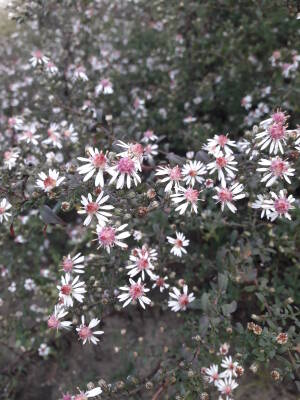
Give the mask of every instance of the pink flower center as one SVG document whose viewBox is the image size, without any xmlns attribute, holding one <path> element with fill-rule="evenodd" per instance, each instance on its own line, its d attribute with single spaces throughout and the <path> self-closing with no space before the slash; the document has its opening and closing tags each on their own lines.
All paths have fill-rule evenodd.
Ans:
<svg viewBox="0 0 300 400">
<path fill-rule="evenodd" d="M 228 395 L 232 393 L 232 390 L 230 386 L 226 386 L 224 389 L 224 394 Z"/>
<path fill-rule="evenodd" d="M 178 239 L 177 239 L 175 243 L 175 246 L 179 248 L 183 247 L 183 243 L 182 240 Z"/>
<path fill-rule="evenodd" d="M 98 203 L 94 202 L 91 202 L 87 204 L 85 208 L 87 213 L 92 214 L 93 214 L 98 211 L 99 207 Z"/>
<path fill-rule="evenodd" d="M 149 138 L 151 138 L 153 135 L 153 131 L 152 130 L 148 130 L 144 132 L 144 137 Z"/>
<path fill-rule="evenodd" d="M 281 124 L 273 124 L 273 125 L 269 127 L 269 133 L 272 139 L 275 140 L 280 140 L 284 138 L 285 136 L 285 127 Z"/>
<path fill-rule="evenodd" d="M 58 328 L 60 324 L 59 320 L 54 316 L 56 315 L 51 315 L 49 318 L 47 323 L 49 328 L 52 329 L 56 329 Z"/>
<path fill-rule="evenodd" d="M 71 272 L 73 268 L 73 263 L 72 259 L 68 258 L 65 258 L 63 261 L 63 268 L 65 272 Z"/>
<path fill-rule="evenodd" d="M 5 213 L 5 208 L 1 207 L 0 208 L 0 215 Z"/>
<path fill-rule="evenodd" d="M 103 87 L 103 88 L 110 87 L 111 85 L 110 81 L 107 79 L 102 79 L 104 80 L 100 80 L 102 81 L 100 82 Z"/>
<path fill-rule="evenodd" d="M 190 170 L 188 174 L 189 176 L 193 177 L 197 176 L 197 171 L 193 170 Z"/>
<path fill-rule="evenodd" d="M 150 155 L 152 151 L 152 146 L 149 144 L 145 146 L 144 151 L 145 154 Z"/>
<path fill-rule="evenodd" d="M 131 145 L 130 148 L 131 152 L 136 156 L 139 157 L 143 155 L 144 149 L 142 145 L 138 143 Z"/>
<path fill-rule="evenodd" d="M 107 246 L 111 246 L 114 244 L 115 240 L 115 231 L 113 228 L 109 227 L 104 227 L 101 231 L 98 236 L 99 241 L 104 245 Z"/>
<path fill-rule="evenodd" d="M 227 165 L 227 162 L 225 157 L 220 157 L 216 158 L 216 163 L 218 167 L 223 168 Z"/>
<path fill-rule="evenodd" d="M 189 300 L 187 295 L 186 294 L 182 294 L 179 298 L 178 301 L 181 308 L 182 308 L 186 307 L 189 303 Z"/>
<path fill-rule="evenodd" d="M 105 167 L 106 163 L 106 156 L 101 152 L 102 153 L 95 154 L 92 159 L 93 164 L 96 168 L 103 169 Z"/>
<path fill-rule="evenodd" d="M 84 326 L 81 327 L 78 333 L 80 338 L 81 339 L 83 340 L 88 339 L 92 336 L 92 332 L 90 328 L 84 325 Z"/>
<path fill-rule="evenodd" d="M 170 171 L 169 175 L 171 180 L 175 181 L 179 181 L 180 180 L 182 176 L 181 175 L 181 171 L 179 167 L 177 166 L 173 168 Z"/>
<path fill-rule="evenodd" d="M 87 396 L 83 393 L 80 394 L 75 396 L 74 400 L 88 400 Z"/>
<path fill-rule="evenodd" d="M 228 202 L 232 200 L 233 196 L 232 197 L 232 193 L 229 189 L 225 188 L 223 188 L 219 191 L 218 196 L 220 201 L 223 202 Z"/>
<path fill-rule="evenodd" d="M 286 117 L 284 113 L 280 111 L 275 112 L 272 116 L 272 120 L 277 124 L 284 124 L 285 120 L 286 122 Z"/>
<path fill-rule="evenodd" d="M 164 279 L 160 277 L 156 280 L 156 285 L 159 287 L 163 287 L 165 283 Z"/>
<path fill-rule="evenodd" d="M 148 268 L 149 264 L 148 260 L 145 258 L 141 258 L 138 262 L 138 267 L 140 270 L 144 270 Z"/>
<path fill-rule="evenodd" d="M 31 139 L 33 137 L 33 133 L 30 131 L 25 131 L 24 134 L 27 138 Z"/>
<path fill-rule="evenodd" d="M 223 147 L 227 144 L 228 140 L 228 138 L 224 135 L 219 135 L 218 138 L 218 144 L 222 147 Z"/>
<path fill-rule="evenodd" d="M 143 296 L 144 292 L 144 289 L 142 285 L 138 283 L 131 285 L 129 292 L 130 295 L 133 300 L 135 300 Z"/>
<path fill-rule="evenodd" d="M 50 176 L 46 178 L 43 183 L 44 183 L 44 187 L 47 188 L 55 187 L 56 185 L 56 180 L 52 178 Z"/>
<path fill-rule="evenodd" d="M 125 157 L 126 158 L 122 158 L 119 160 L 117 168 L 121 174 L 127 174 L 131 175 L 134 171 L 135 169 L 135 165 L 132 159 Z"/>
<path fill-rule="evenodd" d="M 219 379 L 219 374 L 218 373 L 214 373 L 212 376 L 212 379 L 215 381 Z"/>
<path fill-rule="evenodd" d="M 290 207 L 290 204 L 287 199 L 283 198 L 280 198 L 275 201 L 274 206 L 275 209 L 278 214 L 283 214 L 287 213 Z"/>
<path fill-rule="evenodd" d="M 277 159 L 272 161 L 270 168 L 273 174 L 278 177 L 283 175 L 287 170 L 287 165 L 284 161 L 280 159 Z"/>
<path fill-rule="evenodd" d="M 71 294 L 72 290 L 72 286 L 70 284 L 66 284 L 67 285 L 63 285 L 61 288 L 61 292 L 64 296 L 65 295 L 69 296 Z"/>
<path fill-rule="evenodd" d="M 185 198 L 186 198 L 188 202 L 195 203 L 197 202 L 198 198 L 198 191 L 194 189 L 190 188 L 188 189 L 187 189 L 185 193 L 184 192 Z"/>
<path fill-rule="evenodd" d="M 34 56 L 38 59 L 41 59 L 43 57 L 43 53 L 39 50 L 38 50 L 34 52 Z"/>
</svg>

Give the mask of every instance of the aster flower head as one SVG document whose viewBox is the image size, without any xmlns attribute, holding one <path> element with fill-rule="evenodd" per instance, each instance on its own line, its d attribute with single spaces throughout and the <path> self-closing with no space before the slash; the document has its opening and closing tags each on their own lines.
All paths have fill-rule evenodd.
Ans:
<svg viewBox="0 0 300 400">
<path fill-rule="evenodd" d="M 72 78 L 71 78 L 73 82 L 80 81 L 80 80 L 84 82 L 88 81 L 89 79 L 86 73 L 86 68 L 83 66 L 80 66 L 76 67 L 73 73 Z"/>
<path fill-rule="evenodd" d="M 16 148 L 11 148 L 5 151 L 3 156 L 4 164 L 5 167 L 10 170 L 16 166 L 17 159 L 19 158 L 20 153 L 20 149 Z"/>
<path fill-rule="evenodd" d="M 62 128 L 62 135 L 64 139 L 73 143 L 76 143 L 78 140 L 78 134 L 75 130 L 74 126 L 72 123 L 68 125 L 67 121 L 63 121 L 61 124 Z"/>
<path fill-rule="evenodd" d="M 262 166 L 256 170 L 259 172 L 263 172 L 264 176 L 262 177 L 261 182 L 266 182 L 266 187 L 272 186 L 276 181 L 280 179 L 284 179 L 287 183 L 292 184 L 289 177 L 294 176 L 295 169 L 291 168 L 289 162 L 284 160 L 277 156 L 277 157 L 269 159 L 262 159 L 257 163 Z"/>
<path fill-rule="evenodd" d="M 193 187 L 184 188 L 180 186 L 177 193 L 171 195 L 172 202 L 176 205 L 179 204 L 175 209 L 175 211 L 179 211 L 180 215 L 184 214 L 187 210 L 190 205 L 190 210 L 195 213 L 198 213 L 197 207 L 197 203 L 199 199 L 199 191 L 195 189 L 191 188 Z"/>
<path fill-rule="evenodd" d="M 230 377 L 222 379 L 216 381 L 215 385 L 222 395 L 225 395 L 225 400 L 231 400 L 231 398 L 233 390 L 237 388 L 238 386 L 237 382 L 233 379 Z"/>
<path fill-rule="evenodd" d="M 154 159 L 154 157 L 158 155 L 158 146 L 157 144 L 153 144 L 149 143 L 145 145 L 144 150 L 144 157 L 149 163 L 153 163 Z"/>
<path fill-rule="evenodd" d="M 92 176 L 96 174 L 95 181 L 95 187 L 99 186 L 104 187 L 104 173 L 107 169 L 108 165 L 107 164 L 108 162 L 106 154 L 104 154 L 102 150 L 100 151 L 96 148 L 88 148 L 89 158 L 79 157 L 78 156 L 78 160 L 84 162 L 85 164 L 77 168 L 78 173 L 85 175 L 83 181 L 84 182 L 88 181 Z"/>
<path fill-rule="evenodd" d="M 38 65 L 40 65 L 47 64 L 50 60 L 49 58 L 45 56 L 41 50 L 37 50 L 32 53 L 32 56 L 29 61 L 32 66 L 35 67 Z"/>
<path fill-rule="evenodd" d="M 287 220 L 291 220 L 291 216 L 289 212 L 295 208 L 292 203 L 296 202 L 295 201 L 294 197 L 291 195 L 287 196 L 285 190 L 280 190 L 279 194 L 277 194 L 273 192 L 271 192 L 272 202 L 270 218 L 272 222 L 273 221 L 277 218 L 281 218 L 283 217 L 289 219 Z"/>
<path fill-rule="evenodd" d="M 272 205 L 273 203 L 271 199 L 264 195 L 259 194 L 256 199 L 251 205 L 252 208 L 255 209 L 261 209 L 261 218 L 265 218 L 263 217 L 266 216 L 268 220 L 270 218 Z"/>
<path fill-rule="evenodd" d="M 99 387 L 97 387 L 90 390 L 84 392 L 80 391 L 81 392 L 73 397 L 72 396 L 72 400 L 87 400 L 90 398 L 92 398 L 98 396 L 102 393 L 102 389 Z"/>
<path fill-rule="evenodd" d="M 142 281 L 143 280 L 145 280 L 146 273 L 152 279 L 154 275 L 152 271 L 154 270 L 154 266 L 152 262 L 152 260 L 156 260 L 157 258 L 157 253 L 154 249 L 155 255 L 155 257 L 151 258 L 151 253 L 145 248 L 141 248 L 143 249 L 135 249 L 135 250 L 130 256 L 130 264 L 125 268 L 129 270 L 128 274 L 131 278 L 139 274 L 141 274 Z"/>
<path fill-rule="evenodd" d="M 63 329 L 69 330 L 73 322 L 69 321 L 62 321 L 62 320 L 68 313 L 68 311 L 61 305 L 55 305 L 53 314 L 50 315 L 48 319 L 47 324 L 49 329 L 57 329 L 55 330 Z"/>
<path fill-rule="evenodd" d="M 219 366 L 215 364 L 214 364 L 209 367 L 210 368 L 205 368 L 204 375 L 205 373 L 205 380 L 209 382 L 210 383 L 214 383 L 214 384 L 220 379 L 224 378 L 225 376 L 224 372 L 220 373 L 219 370 Z"/>
<path fill-rule="evenodd" d="M 40 137 L 40 135 L 37 135 L 36 132 L 36 125 L 34 124 L 32 124 L 28 126 L 25 126 L 20 135 L 19 138 L 20 141 L 24 141 L 28 144 L 38 145 L 38 140 Z"/>
<path fill-rule="evenodd" d="M 224 372 L 226 377 L 236 377 L 238 376 L 236 370 L 238 366 L 238 363 L 233 361 L 231 356 L 230 356 L 223 358 L 221 365 L 225 370 Z"/>
<path fill-rule="evenodd" d="M 86 197 L 82 195 L 81 198 L 81 204 L 84 206 L 77 212 L 80 214 L 88 214 L 84 221 L 85 227 L 91 223 L 93 216 L 97 219 L 99 225 L 104 226 L 109 220 L 109 218 L 113 215 L 108 211 L 114 209 L 114 206 L 105 204 L 109 198 L 109 195 L 104 196 L 103 190 L 94 201 L 90 192 Z"/>
<path fill-rule="evenodd" d="M 234 201 L 238 200 L 243 199 L 246 195 L 242 192 L 244 189 L 243 185 L 237 182 L 233 184 L 228 188 L 225 185 L 220 187 L 216 187 L 217 194 L 213 197 L 213 198 L 218 201 L 216 202 L 221 204 L 221 209 L 223 212 L 226 205 L 233 213 L 235 213 L 237 209 L 235 205 L 234 206 Z"/>
<path fill-rule="evenodd" d="M 124 302 L 123 307 L 123 308 L 133 301 L 138 301 L 141 306 L 141 307 L 145 309 L 145 304 L 150 304 L 151 300 L 146 296 L 145 297 L 145 293 L 149 292 L 150 288 L 148 290 L 142 282 L 140 277 L 137 282 L 130 278 L 129 280 L 130 286 L 120 287 L 120 290 L 124 291 L 126 293 L 119 294 L 118 298 L 120 302 Z"/>
<path fill-rule="evenodd" d="M 98 85 L 96 86 L 95 90 L 96 96 L 97 96 L 102 93 L 105 95 L 114 93 L 113 92 L 113 86 L 110 80 L 108 79 L 102 79 Z"/>
<path fill-rule="evenodd" d="M 63 271 L 70 274 L 74 273 L 76 274 L 80 274 L 84 273 L 84 267 L 85 269 L 84 260 L 84 256 L 81 255 L 81 253 L 77 253 L 73 258 L 70 254 L 67 256 L 63 257 L 62 264 L 61 263 L 62 269 Z"/>
<path fill-rule="evenodd" d="M 39 173 L 39 178 L 36 182 L 37 187 L 38 187 L 46 192 L 48 192 L 52 190 L 56 187 L 60 186 L 60 185 L 65 179 L 65 177 L 59 177 L 59 172 L 54 169 L 49 169 L 48 175 L 47 175 L 43 172 Z"/>
<path fill-rule="evenodd" d="M 284 111 L 280 111 L 282 110 L 278 109 L 268 118 L 262 121 L 261 121 L 259 125 L 265 128 L 269 126 L 269 125 L 276 124 L 286 125 L 289 115 Z"/>
<path fill-rule="evenodd" d="M 195 300 L 194 294 L 192 293 L 188 293 L 188 286 L 184 284 L 182 293 L 181 294 L 180 290 L 175 287 L 173 287 L 169 293 L 169 294 L 171 298 L 168 302 L 168 306 L 170 307 L 172 311 L 176 312 L 180 311 L 184 311 L 186 310 L 188 305 Z"/>
<path fill-rule="evenodd" d="M 81 317 L 81 322 L 80 326 L 77 327 L 76 330 L 78 333 L 79 339 L 82 340 L 83 344 L 87 342 L 91 342 L 96 345 L 99 341 L 99 338 L 95 337 L 98 335 L 101 335 L 105 332 L 101 331 L 93 331 L 93 330 L 100 322 L 100 320 L 96 318 L 93 318 L 88 325 L 86 325 L 84 316 Z"/>
<path fill-rule="evenodd" d="M 262 128 L 263 126 L 263 131 L 256 134 L 255 138 L 259 141 L 257 145 L 262 150 L 269 148 L 269 153 L 276 155 L 279 151 L 284 155 L 284 150 L 283 145 L 285 145 L 288 137 L 289 132 L 286 128 L 285 121 L 279 122 L 274 122 L 273 117 L 270 123 L 263 123 Z M 276 120 L 280 121 L 280 117 Z"/>
<path fill-rule="evenodd" d="M 117 189 L 122 189 L 126 185 L 129 190 L 131 187 L 132 180 L 136 187 L 141 181 L 141 179 L 137 172 L 140 167 L 138 162 L 130 157 L 121 157 L 114 166 L 110 167 L 107 171 L 112 177 L 109 184 L 115 183 Z"/>
<path fill-rule="evenodd" d="M 58 73 L 58 69 L 56 65 L 51 61 L 48 61 L 45 65 L 45 70 L 48 74 L 48 75 L 52 76 L 50 75 L 56 75 Z"/>
<path fill-rule="evenodd" d="M 168 276 L 162 277 L 158 275 L 153 275 L 152 280 L 153 278 L 154 284 L 153 282 L 152 288 L 159 288 L 159 289 L 161 293 L 166 289 L 168 289 L 170 285 L 166 282 L 168 280 Z"/>
<path fill-rule="evenodd" d="M 47 131 L 47 135 L 48 135 L 47 139 L 43 140 L 43 143 L 47 145 L 52 145 L 53 147 L 57 147 L 58 149 L 62 149 L 61 136 L 60 132 L 59 131 L 59 127 L 56 123 L 52 123 Z"/>
<path fill-rule="evenodd" d="M 62 276 L 61 281 L 61 285 L 58 285 L 57 288 L 59 291 L 59 296 L 63 303 L 65 307 L 72 307 L 74 303 L 73 299 L 77 300 L 78 302 L 82 303 L 84 298 L 84 294 L 86 293 L 86 289 L 84 288 L 85 284 L 84 282 L 80 281 L 79 280 L 79 275 L 78 275 L 72 280 L 70 273 L 66 273 L 65 276 Z"/>
<path fill-rule="evenodd" d="M 206 174 L 207 172 L 206 168 L 202 162 L 198 161 L 193 161 L 189 160 L 182 168 L 183 181 L 188 185 L 193 187 L 197 181 L 200 185 L 204 180 L 202 176 Z"/>
<path fill-rule="evenodd" d="M 231 180 L 235 178 L 235 173 L 233 172 L 238 170 L 235 166 L 237 163 L 235 160 L 233 155 L 229 154 L 225 155 L 221 152 L 213 154 L 215 155 L 215 160 L 207 165 L 207 169 L 210 170 L 210 174 L 213 174 L 216 170 L 218 174 L 218 180 L 221 181 L 221 184 L 224 185 L 226 184 L 226 180 L 231 179 Z"/>
<path fill-rule="evenodd" d="M 1 223 L 5 220 L 6 222 L 11 215 L 11 213 L 7 211 L 12 207 L 12 206 L 6 198 L 3 198 L 0 203 L 0 223 Z"/>
<path fill-rule="evenodd" d="M 99 244 L 98 249 L 102 247 L 105 248 L 108 253 L 110 253 L 112 247 L 116 245 L 124 249 L 125 249 L 129 246 L 122 241 L 130 236 L 130 231 L 123 231 L 129 224 L 123 224 L 122 226 L 116 227 L 109 225 L 102 226 L 97 224 L 96 232 L 97 236 L 97 240 Z"/>
<path fill-rule="evenodd" d="M 226 135 L 220 134 L 222 135 L 215 135 L 213 139 L 209 139 L 207 140 L 207 144 L 203 146 L 203 149 L 207 151 L 209 153 L 214 155 L 220 153 L 220 151 L 225 152 L 225 154 L 232 154 L 233 152 L 234 151 L 230 148 L 232 147 L 236 147 L 236 142 L 229 139 L 228 138 L 228 134 Z"/>
<path fill-rule="evenodd" d="M 141 166 L 143 159 L 144 151 L 144 147 L 139 143 L 126 143 L 120 140 L 117 143 L 117 145 L 125 150 L 124 152 L 118 153 L 118 157 L 125 158 L 129 158 L 136 162 L 138 167 L 138 170 L 141 171 Z"/>
<path fill-rule="evenodd" d="M 176 232 L 176 238 L 174 238 L 167 236 L 167 239 L 169 243 L 173 245 L 173 246 L 170 251 L 171 253 L 179 257 L 182 257 L 182 253 L 187 254 L 185 247 L 189 245 L 189 240 L 185 238 L 186 237 L 182 234 L 184 233 Z"/>
<path fill-rule="evenodd" d="M 177 191 L 180 185 L 180 183 L 182 179 L 182 175 L 180 167 L 177 164 L 176 166 L 172 168 L 168 166 L 167 167 L 159 166 L 156 171 L 155 175 L 159 176 L 163 176 L 165 175 L 167 176 L 161 179 L 160 178 L 160 182 L 164 183 L 168 182 L 165 188 L 165 192 L 171 192 L 174 186 L 175 191 Z"/>
<path fill-rule="evenodd" d="M 158 140 L 158 136 L 155 135 L 153 131 L 149 129 L 144 132 L 143 137 L 141 141 L 145 143 L 149 143 L 149 141 L 156 141 Z"/>
</svg>

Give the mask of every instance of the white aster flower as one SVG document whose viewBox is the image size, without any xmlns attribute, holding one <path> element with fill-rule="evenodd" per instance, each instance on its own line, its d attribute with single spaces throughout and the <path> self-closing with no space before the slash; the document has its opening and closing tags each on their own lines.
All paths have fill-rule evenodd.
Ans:
<svg viewBox="0 0 300 400">
<path fill-rule="evenodd" d="M 86 289 L 84 287 L 85 283 L 81 281 L 79 281 L 79 275 L 78 275 L 72 280 L 70 273 L 66 273 L 65 276 L 62 276 L 61 281 L 61 285 L 58 285 L 57 288 L 59 291 L 59 296 L 63 303 L 66 307 L 72 307 L 74 303 L 73 298 L 77 300 L 78 302 L 83 303 L 84 293 L 86 293 Z"/>
<path fill-rule="evenodd" d="M 4 154 L 3 158 L 4 160 L 4 166 L 10 170 L 14 167 L 15 167 L 17 160 L 19 156 L 20 150 L 17 148 L 12 148 L 10 149 L 5 151 Z"/>
<path fill-rule="evenodd" d="M 184 188 L 180 186 L 177 193 L 171 195 L 172 202 L 176 205 L 179 204 L 176 208 L 175 211 L 179 211 L 180 215 L 184 214 L 189 206 L 190 206 L 190 210 L 193 212 L 198 213 L 197 207 L 197 203 L 199 199 L 199 191 L 195 189 L 191 188 L 193 187 Z"/>
<path fill-rule="evenodd" d="M 154 282 L 152 286 L 152 288 L 159 288 L 159 289 L 161 293 L 166 289 L 168 289 L 170 285 L 166 282 L 168 280 L 168 276 L 162 277 L 158 275 L 153 275 L 152 279 Z"/>
<path fill-rule="evenodd" d="M 181 170 L 177 164 L 176 166 L 172 168 L 168 166 L 168 167 L 159 166 L 156 171 L 155 175 L 160 176 L 168 175 L 164 178 L 159 181 L 163 183 L 168 182 L 168 183 L 165 188 L 165 192 L 171 192 L 171 191 L 174 186 L 175 191 L 177 191 L 180 185 L 180 180 L 181 182 L 182 178 Z"/>
<path fill-rule="evenodd" d="M 56 123 L 52 123 L 47 131 L 48 138 L 44 140 L 43 139 L 43 143 L 47 145 L 51 145 L 60 149 L 62 148 L 61 137 L 60 133 L 58 131 L 59 127 Z"/>
<path fill-rule="evenodd" d="M 72 400 L 86 400 L 89 398 L 95 397 L 101 394 L 102 393 L 102 389 L 99 387 L 97 387 L 95 388 L 84 392 L 80 391 L 80 393 L 73 398 L 72 396 Z"/>
<path fill-rule="evenodd" d="M 99 341 L 99 339 L 94 335 L 101 335 L 105 332 L 101 331 L 93 331 L 93 327 L 94 329 L 100 322 L 100 320 L 96 318 L 93 318 L 87 326 L 85 323 L 85 318 L 83 315 L 81 318 L 81 325 L 76 328 L 76 330 L 78 333 L 79 338 L 83 341 L 84 345 L 88 340 L 89 344 L 91 342 L 96 345 Z"/>
<path fill-rule="evenodd" d="M 175 287 L 173 287 L 169 293 L 169 294 L 171 298 L 168 302 L 168 306 L 170 307 L 172 311 L 176 312 L 181 311 L 185 311 L 188 305 L 195 300 L 194 294 L 192 293 L 188 294 L 188 286 L 184 284 L 183 288 L 183 292 L 181 294 L 180 290 Z"/>
<path fill-rule="evenodd" d="M 49 347 L 44 343 L 43 343 L 39 346 L 38 350 L 38 354 L 42 357 L 47 357 L 50 353 L 50 347 Z"/>
<path fill-rule="evenodd" d="M 40 138 L 40 135 L 37 135 L 36 132 L 36 125 L 34 124 L 32 124 L 28 126 L 25 126 L 22 132 L 19 137 L 20 142 L 21 141 L 25 141 L 28 144 L 38 145 L 38 140 L 36 140 Z"/>
<path fill-rule="evenodd" d="M 6 198 L 3 198 L 0 203 L 0 223 L 1 223 L 5 220 L 6 222 L 11 215 L 11 213 L 9 212 L 7 212 L 12 206 L 8 201 Z"/>
<path fill-rule="evenodd" d="M 77 212 L 80 214 L 88 214 L 84 222 L 85 227 L 90 224 L 92 220 L 93 216 L 95 216 L 99 224 L 99 225 L 103 226 L 110 220 L 107 218 L 113 215 L 107 211 L 115 208 L 111 205 L 103 205 L 109 199 L 108 195 L 104 196 L 103 190 L 96 199 L 94 202 L 92 196 L 90 193 L 86 197 L 82 195 L 81 198 L 81 204 L 84 206 Z"/>
<path fill-rule="evenodd" d="M 139 168 L 139 163 L 129 157 L 124 157 L 119 159 L 117 163 L 112 167 L 110 167 L 107 171 L 112 177 L 109 183 L 110 184 L 116 183 L 116 189 L 123 189 L 125 184 L 129 190 L 131 187 L 131 181 L 133 181 L 136 187 L 141 181 L 141 179 L 137 172 Z"/>
<path fill-rule="evenodd" d="M 134 249 L 130 257 L 130 264 L 125 268 L 131 270 L 127 273 L 131 278 L 141 273 L 142 280 L 145 280 L 145 272 L 151 278 L 154 276 L 152 271 L 154 270 L 154 266 L 151 261 L 157 261 L 157 253 L 155 249 L 151 249 L 147 250 L 144 246 L 142 249 Z M 153 256 L 150 255 L 152 251 Z"/>
<path fill-rule="evenodd" d="M 124 249 L 125 249 L 129 246 L 122 241 L 122 240 L 130 236 L 130 231 L 123 231 L 129 224 L 124 224 L 118 227 L 108 226 L 110 225 L 103 226 L 97 225 L 96 232 L 97 236 L 97 240 L 99 244 L 98 249 L 103 246 L 109 254 L 111 249 L 116 245 Z"/>
<path fill-rule="evenodd" d="M 217 203 L 221 203 L 221 210 L 224 211 L 224 207 L 226 206 L 234 213 L 235 213 L 237 209 L 233 202 L 237 200 L 243 199 L 246 195 L 243 193 L 241 193 L 244 189 L 243 185 L 237 182 L 228 188 L 225 185 L 221 187 L 216 187 L 217 195 L 213 196 L 213 198 L 217 200 Z"/>
<path fill-rule="evenodd" d="M 221 184 L 224 185 L 226 184 L 226 179 L 234 179 L 236 174 L 232 171 L 237 171 L 237 169 L 234 165 L 238 164 L 235 160 L 233 155 L 229 154 L 225 155 L 224 156 L 222 152 L 214 154 L 215 158 L 215 160 L 207 165 L 207 169 L 210 170 L 210 174 L 213 174 L 216 170 L 218 174 L 218 180 L 221 181 Z"/>
<path fill-rule="evenodd" d="M 81 253 L 77 253 L 73 258 L 70 254 L 67 256 L 63 257 L 62 264 L 61 263 L 62 269 L 63 271 L 67 273 L 75 273 L 80 274 L 84 273 L 84 267 L 85 269 L 84 260 L 84 256 L 81 255 Z"/>
<path fill-rule="evenodd" d="M 44 172 L 39 173 L 39 178 L 41 178 L 36 181 L 36 185 L 40 188 L 46 192 L 48 192 L 52 190 L 56 187 L 60 186 L 60 185 L 65 179 L 65 177 L 60 177 L 59 179 L 59 172 L 54 169 L 49 169 L 49 172 L 47 176 Z"/>
<path fill-rule="evenodd" d="M 261 218 L 263 218 L 266 214 L 267 219 L 269 219 L 271 214 L 272 204 L 273 206 L 273 201 L 264 195 L 259 194 L 258 196 L 257 194 L 257 199 L 251 205 L 252 208 L 255 209 L 261 209 Z"/>
<path fill-rule="evenodd" d="M 215 385 L 221 393 L 223 395 L 225 395 L 225 400 L 231 400 L 231 396 L 234 389 L 238 387 L 238 385 L 235 380 L 230 377 L 228 378 L 221 379 L 217 381 L 216 381 Z"/>
<path fill-rule="evenodd" d="M 113 86 L 110 80 L 108 79 L 102 79 L 98 85 L 96 86 L 95 91 L 96 96 L 97 96 L 102 93 L 105 95 L 114 93 L 113 92 Z"/>
<path fill-rule="evenodd" d="M 205 381 L 206 379 L 209 383 L 213 383 L 215 384 L 218 380 L 223 378 L 226 376 L 224 372 L 220 373 L 219 373 L 218 369 L 219 369 L 218 365 L 214 364 L 209 367 L 210 368 L 205 368 Z"/>
<path fill-rule="evenodd" d="M 152 130 L 148 129 L 148 130 L 144 132 L 143 137 L 141 141 L 145 143 L 149 143 L 149 141 L 154 141 L 158 140 L 158 138 L 154 133 Z"/>
<path fill-rule="evenodd" d="M 224 372 L 226 377 L 237 377 L 238 375 L 236 369 L 238 366 L 238 362 L 233 362 L 232 357 L 230 356 L 223 358 L 221 365 L 225 370 Z"/>
<path fill-rule="evenodd" d="M 272 202 L 273 202 L 270 217 L 271 221 L 273 221 L 277 218 L 279 217 L 280 218 L 284 217 L 288 219 L 289 220 L 291 220 L 291 216 L 289 213 L 289 211 L 294 209 L 295 207 L 291 204 L 296 201 L 292 195 L 287 196 L 284 190 L 280 190 L 279 194 L 277 194 L 273 192 L 271 192 Z"/>
<path fill-rule="evenodd" d="M 55 330 L 63 329 L 69 330 L 73 322 L 69 321 L 61 321 L 68 313 L 68 311 L 61 305 L 55 305 L 53 314 L 49 316 L 47 323 L 49 329 L 57 329 Z"/>
<path fill-rule="evenodd" d="M 105 154 L 97 149 L 89 148 L 88 151 L 90 155 L 90 158 L 78 157 L 78 160 L 83 162 L 86 164 L 77 168 L 78 173 L 85 175 L 83 181 L 86 182 L 96 173 L 95 182 L 95 187 L 99 186 L 104 187 L 104 172 L 107 168 L 107 158 Z"/>
<path fill-rule="evenodd" d="M 29 61 L 32 66 L 35 67 L 38 65 L 46 64 L 51 60 L 43 54 L 40 50 L 35 50 L 37 51 L 33 52 L 32 56 Z"/>
<path fill-rule="evenodd" d="M 126 150 L 122 152 L 117 154 L 119 158 L 128 158 L 133 160 L 137 164 L 139 172 L 140 170 L 141 172 L 141 166 L 143 159 L 144 154 L 144 150 L 143 146 L 139 143 L 126 143 L 120 140 L 117 143 L 118 146 Z"/>
<path fill-rule="evenodd" d="M 201 183 L 204 181 L 204 178 L 201 176 L 206 174 L 207 172 L 206 168 L 202 162 L 198 161 L 193 161 L 189 160 L 182 168 L 182 174 L 184 178 L 183 179 L 187 185 L 194 186 L 196 182 Z"/>
<path fill-rule="evenodd" d="M 145 309 L 145 304 L 150 304 L 151 300 L 147 297 L 146 298 L 145 293 L 149 292 L 150 289 L 148 289 L 141 283 L 141 279 L 140 277 L 136 283 L 132 278 L 129 279 L 130 285 L 131 286 L 120 287 L 120 290 L 124 291 L 127 293 L 123 293 L 118 296 L 118 298 L 120 302 L 124 302 L 123 307 L 123 308 L 133 301 L 138 301 L 141 306 L 141 307 Z"/>
<path fill-rule="evenodd" d="M 148 143 L 150 144 L 146 144 L 144 148 L 144 157 L 149 163 L 153 163 L 154 159 L 154 157 L 158 155 L 158 145 L 156 144 L 152 144 Z"/>
<path fill-rule="evenodd" d="M 203 146 L 204 151 L 205 150 L 209 153 L 214 155 L 220 153 L 220 151 L 224 151 L 226 155 L 227 154 L 232 154 L 233 152 L 231 148 L 232 147 L 236 147 L 236 142 L 228 139 L 228 135 L 215 135 L 213 139 L 209 139 L 207 140 L 207 144 Z"/>
<path fill-rule="evenodd" d="M 185 238 L 185 237 L 182 233 L 178 232 L 176 232 L 176 238 L 174 238 L 167 236 L 167 239 L 169 243 L 173 245 L 170 252 L 175 255 L 179 257 L 182 257 L 182 253 L 187 254 L 185 247 L 189 245 L 189 240 Z"/>
<path fill-rule="evenodd" d="M 257 172 L 263 172 L 265 173 L 260 182 L 266 182 L 266 188 L 272 185 L 279 179 L 284 179 L 287 183 L 291 184 L 289 177 L 294 175 L 295 169 L 291 168 L 289 162 L 284 160 L 279 157 L 268 159 L 262 159 L 257 163 L 263 167 L 257 168 Z"/>
</svg>

